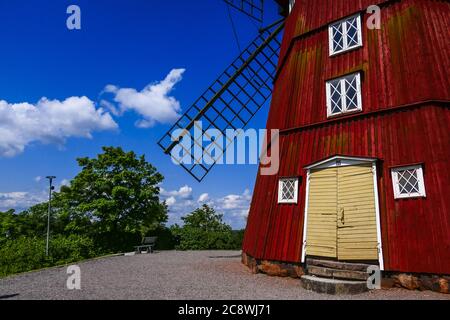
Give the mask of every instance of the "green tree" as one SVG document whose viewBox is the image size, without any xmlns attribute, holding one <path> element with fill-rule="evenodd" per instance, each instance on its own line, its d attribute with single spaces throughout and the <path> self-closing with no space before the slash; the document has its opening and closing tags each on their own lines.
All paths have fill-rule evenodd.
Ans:
<svg viewBox="0 0 450 320">
<path fill-rule="evenodd" d="M 61 234 L 68 235 L 72 234 L 85 235 L 93 238 L 97 244 L 105 251 L 129 250 L 131 246 L 136 244 L 147 233 L 164 225 L 168 218 L 167 213 L 167 206 L 159 201 L 159 185 L 163 180 L 163 176 L 142 156 L 138 157 L 134 152 L 125 152 L 119 147 L 103 147 L 103 152 L 95 158 L 77 158 L 81 171 L 68 185 L 61 188 L 60 192 L 54 193 L 51 227 L 52 235 Z M 22 221 L 22 235 L 28 235 L 33 231 L 39 235 L 45 233 L 47 212 L 47 203 L 43 203 L 33 207 L 19 215 Z"/>
<path fill-rule="evenodd" d="M 0 210 L 0 242 L 10 239 L 15 238 L 19 231 L 18 228 L 19 230 L 18 220 L 14 210 L 8 210 L 10 211 L 2 212 Z"/>
<path fill-rule="evenodd" d="M 173 226 L 172 229 L 174 236 L 178 238 L 179 242 L 176 249 L 185 250 L 210 250 L 214 249 L 221 250 L 236 249 L 232 228 L 230 226 L 223 222 L 223 215 L 215 212 L 215 210 L 207 205 L 203 205 L 202 207 L 195 210 L 193 212 L 182 218 L 184 225 L 181 227 L 177 225 Z"/>
<path fill-rule="evenodd" d="M 160 190 L 158 186 L 163 180 L 163 176 L 151 164 L 147 162 L 144 156 L 137 157 L 134 152 L 124 152 L 121 148 L 103 147 L 104 152 L 93 159 L 81 158 L 77 161 L 83 170 L 72 180 L 69 186 L 62 188 L 60 194 L 62 198 L 61 203 L 64 212 L 70 222 L 66 227 L 72 232 L 76 232 L 78 228 L 88 229 L 90 234 L 99 240 L 106 248 L 112 245 L 118 249 L 122 247 L 121 243 L 127 243 L 137 236 L 145 235 L 148 231 L 158 227 L 167 221 L 167 206 L 159 202 L 159 194 Z"/>
</svg>

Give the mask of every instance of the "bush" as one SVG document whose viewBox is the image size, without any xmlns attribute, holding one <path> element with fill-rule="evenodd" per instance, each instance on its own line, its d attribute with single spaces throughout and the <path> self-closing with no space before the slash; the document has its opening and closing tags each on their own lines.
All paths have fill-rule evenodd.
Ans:
<svg viewBox="0 0 450 320">
<path fill-rule="evenodd" d="M 233 230 L 233 245 L 235 250 L 241 250 L 242 248 L 243 241 L 244 235 L 245 230 Z"/>
<path fill-rule="evenodd" d="M 18 239 L 5 241 L 0 249 L 0 276 L 5 276 L 11 274 L 23 272 L 44 267 L 46 263 L 45 250 L 45 243 L 43 240 L 35 238 L 20 238 Z"/>
<path fill-rule="evenodd" d="M 6 276 L 12 274 L 24 272 L 52 266 L 70 263 L 93 257 L 95 257 L 98 253 L 95 249 L 92 239 L 83 236 L 71 235 L 67 237 L 61 236 L 57 236 L 50 241 L 49 257 L 45 256 L 45 239 L 24 237 L 14 240 L 10 240 L 3 242 L 0 248 L 0 277 Z"/>
<path fill-rule="evenodd" d="M 158 250 L 173 250 L 175 247 L 177 243 L 176 244 L 176 239 L 171 230 L 171 229 L 164 227 L 159 227 L 154 230 L 149 232 L 147 232 L 147 236 L 150 237 L 157 237 L 157 240 L 155 245 L 155 249 Z"/>
<path fill-rule="evenodd" d="M 128 252 L 133 250 L 134 246 L 138 245 L 142 240 L 142 235 L 137 232 L 121 232 L 117 231 L 113 237 L 108 233 L 102 233 L 93 235 L 93 240 L 97 247 L 102 253 L 107 254 L 111 253 Z"/>
<path fill-rule="evenodd" d="M 240 248 L 238 235 L 235 236 L 230 226 L 223 222 L 223 215 L 216 213 L 215 210 L 207 205 L 203 205 L 202 207 L 195 210 L 186 216 L 181 218 L 185 224 L 181 227 L 176 225 L 171 228 L 173 234 L 179 242 L 175 249 L 184 250 L 231 250 Z"/>
<path fill-rule="evenodd" d="M 94 243 L 92 239 L 85 236 L 69 235 L 68 237 L 62 236 L 58 236 L 52 239 L 50 243 L 49 258 L 52 264 L 52 265 L 56 265 L 74 262 L 89 258 L 95 257 L 100 253 L 96 249 Z"/>
<path fill-rule="evenodd" d="M 231 232 L 223 231 L 208 231 L 200 229 L 187 227 L 173 227 L 173 232 L 179 239 L 179 243 L 176 247 L 176 249 L 181 250 L 226 250 L 233 249 L 233 241 Z"/>
</svg>

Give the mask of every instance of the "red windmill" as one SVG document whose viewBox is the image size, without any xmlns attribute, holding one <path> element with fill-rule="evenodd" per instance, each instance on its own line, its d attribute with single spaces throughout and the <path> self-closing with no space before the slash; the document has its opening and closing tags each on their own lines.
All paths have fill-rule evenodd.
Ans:
<svg viewBox="0 0 450 320">
<path fill-rule="evenodd" d="M 239 115 L 249 107 L 251 117 L 269 97 L 270 92 L 262 94 L 273 79 L 274 87 L 267 129 L 280 129 L 280 169 L 277 175 L 257 177 L 243 245 L 244 263 L 264 272 L 264 264 L 291 265 L 293 270 L 302 270 L 309 274 L 303 277 L 306 286 L 314 288 L 315 280 L 310 275 L 340 279 L 366 280 L 366 265 L 377 265 L 383 271 L 445 275 L 450 275 L 450 97 L 450 36 L 450 3 L 443 0 L 299 0 L 295 1 L 277 0 L 285 8 L 286 20 L 266 30 L 246 51 L 247 58 L 239 57 L 235 62 L 173 128 L 191 129 L 195 120 L 208 116 L 208 112 L 224 115 L 227 107 L 234 110 L 232 119 L 223 116 L 224 128 L 247 124 L 248 118 L 239 120 Z M 374 4 L 380 9 L 380 28 L 368 28 L 367 23 L 373 15 L 366 10 Z M 278 43 L 276 36 L 286 24 L 277 66 L 273 62 Z M 211 169 L 198 165 L 187 169 L 192 173 L 199 169 L 198 181 Z M 177 142 L 164 143 L 171 135 L 171 130 L 160 143 L 167 153 Z M 273 67 L 264 78 L 259 75 L 266 67 L 266 62 Z M 256 104 L 251 97 L 254 92 L 263 97 Z M 218 127 L 213 119 L 211 125 Z"/>
</svg>

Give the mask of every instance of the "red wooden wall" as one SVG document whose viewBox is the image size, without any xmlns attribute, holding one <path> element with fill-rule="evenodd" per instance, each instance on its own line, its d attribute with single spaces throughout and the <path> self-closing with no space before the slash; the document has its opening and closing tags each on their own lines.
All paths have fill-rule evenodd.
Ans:
<svg viewBox="0 0 450 320">
<path fill-rule="evenodd" d="M 450 68 L 450 4 L 446 1 L 403 0 L 397 1 L 297 0 L 294 11 L 288 18 L 282 49 L 279 73 L 276 81 L 267 127 L 282 129 L 280 171 L 278 176 L 258 176 L 245 234 L 243 250 L 255 258 L 291 262 L 300 262 L 306 182 L 303 167 L 313 162 L 338 154 L 379 158 L 379 190 L 385 270 L 395 271 L 441 273 L 450 274 L 450 156 L 450 82 L 448 77 Z M 330 58 L 328 52 L 328 23 L 355 13 L 377 2 L 382 4 L 382 30 L 363 29 L 363 48 Z M 330 120 L 326 119 L 325 80 L 356 71 L 362 71 L 363 113 Z M 427 198 L 395 200 L 389 167 L 424 162 L 424 175 Z M 279 176 L 298 176 L 303 178 L 300 184 L 299 205 L 280 205 L 276 202 Z M 363 27 L 368 15 L 364 14 Z"/>
</svg>

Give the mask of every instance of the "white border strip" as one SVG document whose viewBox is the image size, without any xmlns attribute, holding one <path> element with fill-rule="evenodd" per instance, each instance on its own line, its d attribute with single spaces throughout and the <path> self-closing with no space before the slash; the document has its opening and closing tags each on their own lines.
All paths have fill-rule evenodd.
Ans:
<svg viewBox="0 0 450 320">
<path fill-rule="evenodd" d="M 377 166 L 376 162 L 373 162 L 372 166 L 373 170 L 374 192 L 375 199 L 376 219 L 377 229 L 378 251 L 378 255 L 380 267 L 380 270 L 384 271 L 384 262 L 382 246 L 381 224 L 381 221 L 379 204 L 378 185 Z"/>
<path fill-rule="evenodd" d="M 306 252 L 306 246 L 307 226 L 307 221 L 308 213 L 309 199 L 310 179 L 310 174 L 312 173 L 308 169 L 307 174 L 306 197 L 304 215 L 303 237 L 302 254 L 301 262 L 303 263 L 305 262 Z"/>
</svg>

